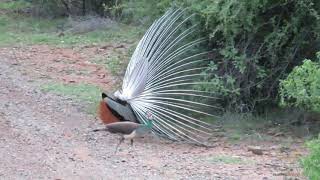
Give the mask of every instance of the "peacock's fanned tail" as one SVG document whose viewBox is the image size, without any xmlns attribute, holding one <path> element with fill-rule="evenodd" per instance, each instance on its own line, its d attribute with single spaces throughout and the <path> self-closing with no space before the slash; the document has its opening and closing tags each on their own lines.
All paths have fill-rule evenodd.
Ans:
<svg viewBox="0 0 320 180">
<path fill-rule="evenodd" d="M 175 140 L 182 140 L 194 143 L 203 144 L 212 133 L 212 128 L 210 124 L 203 121 L 209 117 L 215 118 L 220 108 L 215 105 L 216 99 L 211 93 L 199 90 L 195 87 L 205 84 L 202 80 L 206 74 L 202 73 L 207 67 L 208 62 L 208 52 L 204 52 L 198 49 L 199 45 L 207 40 L 204 38 L 193 38 L 197 28 L 196 25 L 187 25 L 192 16 L 185 17 L 186 13 L 182 10 L 170 10 L 152 24 L 138 44 L 131 58 L 126 71 L 123 82 L 122 89 L 115 93 L 116 97 L 130 104 L 139 122 L 144 123 L 151 119 L 153 122 L 153 132 Z"/>
</svg>

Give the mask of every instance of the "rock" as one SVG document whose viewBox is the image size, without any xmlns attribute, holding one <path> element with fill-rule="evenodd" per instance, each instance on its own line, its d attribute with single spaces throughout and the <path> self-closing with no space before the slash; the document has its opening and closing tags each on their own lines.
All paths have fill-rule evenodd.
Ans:
<svg viewBox="0 0 320 180">
<path fill-rule="evenodd" d="M 265 151 L 259 146 L 248 146 L 248 151 L 250 151 L 254 154 L 259 155 L 263 155 L 263 151 Z"/>
</svg>

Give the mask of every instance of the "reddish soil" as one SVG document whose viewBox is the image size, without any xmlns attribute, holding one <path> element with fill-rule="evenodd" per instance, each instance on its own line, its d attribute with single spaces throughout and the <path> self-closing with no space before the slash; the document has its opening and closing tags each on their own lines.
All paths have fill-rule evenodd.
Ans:
<svg viewBox="0 0 320 180">
<path fill-rule="evenodd" d="M 127 47 L 126 45 L 112 45 L 100 47 L 96 46 L 77 48 L 63 48 L 51 47 L 47 45 L 37 45 L 35 46 L 8 48 L 0 48 L 0 54 L 4 57 L 12 59 L 12 65 L 20 65 L 24 67 L 23 74 L 28 75 L 35 76 L 35 78 L 48 78 L 60 81 L 66 83 L 86 83 L 95 85 L 107 90 L 111 88 L 110 86 L 116 82 L 116 79 L 109 74 L 104 64 L 94 63 L 94 59 L 104 58 L 107 59 L 115 48 L 118 51 L 125 51 Z"/>
</svg>

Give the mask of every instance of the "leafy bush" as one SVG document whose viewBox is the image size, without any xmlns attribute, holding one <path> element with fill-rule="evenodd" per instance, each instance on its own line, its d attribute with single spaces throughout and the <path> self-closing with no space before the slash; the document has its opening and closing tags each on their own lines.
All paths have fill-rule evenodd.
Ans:
<svg viewBox="0 0 320 180">
<path fill-rule="evenodd" d="M 29 3 L 25 1 L 21 0 L 18 0 L 16 1 L 1 2 L 0 5 L 0 9 L 3 10 L 18 10 L 22 8 L 29 7 Z"/>
<path fill-rule="evenodd" d="M 320 10 L 320 1 L 300 0 L 292 1 L 282 0 L 278 1 L 270 0 L 247 0 L 243 1 L 233 0 L 216 0 L 214 3 L 209 0 L 205 0 L 192 4 L 190 7 L 202 17 L 202 25 L 211 38 L 212 44 L 211 46 L 214 52 L 213 62 L 218 68 L 208 71 L 216 75 L 207 77 L 210 82 L 218 82 L 222 85 L 227 93 L 223 94 L 227 106 L 240 110 L 245 108 L 251 110 L 258 107 L 265 108 L 266 105 L 272 105 L 277 102 L 276 98 L 278 93 L 278 88 L 279 80 L 287 75 L 295 65 L 300 64 L 303 57 L 313 57 L 311 53 L 315 53 L 320 44 L 320 18 L 319 14 Z"/>
<path fill-rule="evenodd" d="M 122 12 L 126 12 L 131 18 L 142 21 L 146 17 L 158 16 L 171 6 L 187 8 L 187 10 L 198 15 L 193 23 L 198 25 L 203 31 L 202 33 L 210 38 L 210 42 L 208 45 L 212 50 L 212 63 L 204 73 L 208 75 L 205 80 L 211 83 L 209 85 L 201 87 L 202 89 L 220 93 L 224 100 L 225 106 L 230 108 L 239 110 L 244 109 L 251 110 L 259 107 L 262 109 L 268 105 L 272 106 L 277 103 L 279 80 L 285 78 L 289 72 L 305 58 L 314 58 L 314 54 L 320 49 L 320 1 L 314 0 L 246 0 L 241 1 L 235 0 L 176 0 L 172 1 L 164 0 L 159 1 L 133 0 L 123 0 L 124 7 Z"/>
<path fill-rule="evenodd" d="M 320 63 L 314 62 L 306 59 L 301 66 L 295 67 L 285 80 L 281 81 L 280 87 L 281 105 L 288 106 L 302 107 L 303 108 L 310 111 L 320 112 Z"/>
<path fill-rule="evenodd" d="M 125 0 L 121 3 L 123 8 L 122 13 L 120 19 L 127 23 L 146 24 L 151 24 L 153 20 L 157 18 L 163 14 L 168 8 L 169 7 L 171 7 L 172 0 Z"/>
<path fill-rule="evenodd" d="M 302 165 L 304 169 L 305 174 L 309 177 L 310 180 L 316 180 L 320 179 L 320 134 L 318 138 L 307 143 L 308 149 L 309 147 L 310 154 L 302 159 Z"/>
<path fill-rule="evenodd" d="M 108 11 L 106 11 L 105 7 L 114 7 L 119 4 L 120 0 L 90 0 L 92 1 L 84 0 L 61 0 L 57 1 L 47 0 L 24 0 L 26 1 L 30 1 L 34 6 L 34 10 L 36 15 L 43 16 L 54 16 L 52 17 L 67 16 L 71 15 L 73 16 L 86 15 L 91 14 L 103 16 L 109 16 L 112 14 Z"/>
</svg>

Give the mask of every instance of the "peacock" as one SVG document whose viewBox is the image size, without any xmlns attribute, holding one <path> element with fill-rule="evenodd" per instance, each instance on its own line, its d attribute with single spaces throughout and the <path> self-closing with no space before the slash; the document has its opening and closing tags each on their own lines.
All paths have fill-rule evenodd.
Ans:
<svg viewBox="0 0 320 180">
<path fill-rule="evenodd" d="M 117 133 L 122 135 L 118 144 L 116 147 L 115 153 L 116 153 L 118 148 L 122 142 L 126 139 L 130 140 L 131 142 L 131 146 L 133 146 L 133 139 L 143 137 L 149 132 L 151 131 L 152 127 L 153 126 L 152 121 L 147 121 L 147 124 L 141 124 L 133 122 L 127 121 L 124 121 L 120 122 L 115 122 L 106 124 L 106 127 L 101 129 L 97 129 L 93 130 L 94 132 L 101 131 L 108 131 L 112 133 Z"/>
<path fill-rule="evenodd" d="M 204 81 L 207 76 L 205 72 L 210 62 L 210 51 L 206 51 L 200 48 L 202 44 L 207 42 L 207 38 L 199 37 L 198 29 L 198 25 L 192 25 L 191 21 L 194 15 L 187 15 L 186 10 L 182 9 L 171 9 L 153 23 L 139 42 L 130 60 L 125 73 L 121 89 L 111 93 L 102 93 L 102 99 L 99 105 L 99 117 L 107 126 L 118 127 L 116 133 L 130 134 L 140 125 L 148 125 L 152 121 L 152 126 L 148 126 L 151 132 L 161 137 L 165 137 L 172 140 L 204 145 L 212 134 L 213 130 L 212 125 L 206 121 L 216 118 L 221 110 L 217 102 L 218 98 L 212 93 L 202 89 L 208 83 Z M 134 127 L 132 130 L 124 132 L 129 126 Z M 123 124 L 123 122 L 130 122 L 126 128 Z"/>
</svg>

